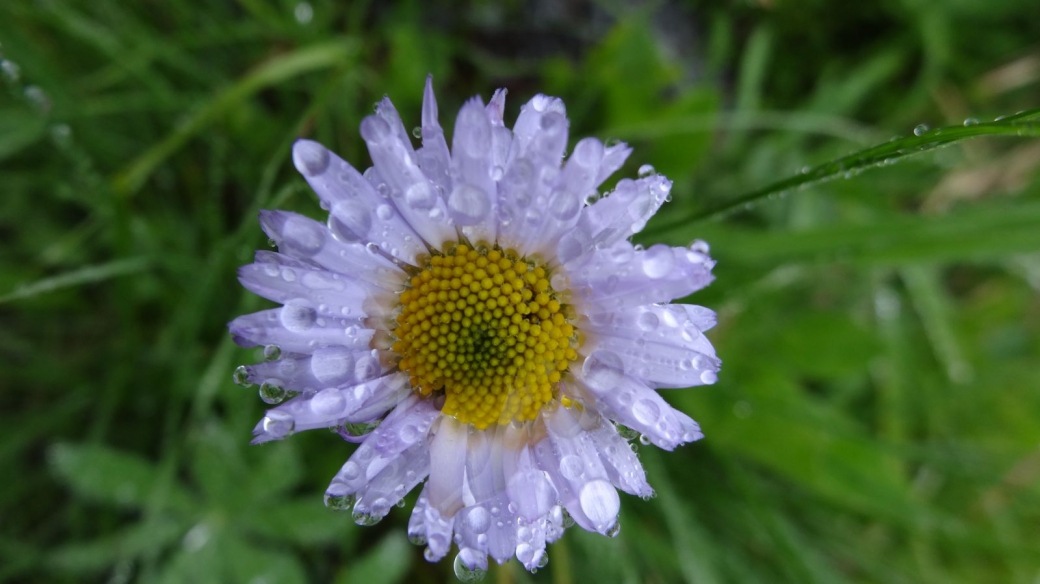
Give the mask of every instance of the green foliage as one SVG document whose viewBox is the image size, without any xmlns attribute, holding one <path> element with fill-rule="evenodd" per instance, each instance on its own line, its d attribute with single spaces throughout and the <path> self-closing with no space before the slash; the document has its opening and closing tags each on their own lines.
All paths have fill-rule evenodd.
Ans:
<svg viewBox="0 0 1040 584">
<path fill-rule="evenodd" d="M 388 93 L 409 125 L 418 124 L 422 82 L 432 71 L 449 137 L 457 107 L 474 94 L 508 87 L 507 120 L 537 91 L 559 95 L 567 104 L 572 136 L 627 140 L 635 149 L 623 177 L 648 163 L 675 181 L 672 200 L 637 240 L 685 245 L 698 238 L 710 242 L 718 281 L 689 300 L 718 310 L 720 324 L 708 333 L 724 363 L 718 385 L 666 393 L 667 399 L 703 424 L 706 440 L 671 453 L 640 449 L 656 499 L 623 498 L 621 535 L 613 540 L 575 530 L 550 548 L 548 567 L 531 576 L 511 565 L 488 576 L 502 582 L 740 582 L 1031 583 L 1040 569 L 1035 533 L 1040 516 L 1040 304 L 1040 162 L 1035 39 L 1040 37 L 1033 0 L 834 4 L 826 2 L 703 3 L 687 0 L 629 8 L 623 3 L 556 2 L 552 11 L 517 2 L 365 2 L 254 0 L 226 3 L 13 0 L 0 5 L 0 304 L 0 511 L 0 582 L 438 582 L 452 579 L 451 561 L 431 566 L 402 533 L 409 511 L 394 510 L 381 526 L 363 528 L 323 507 L 320 493 L 353 448 L 327 432 L 304 432 L 281 444 L 246 446 L 264 404 L 230 382 L 233 367 L 260 358 L 227 339 L 226 321 L 267 305 L 238 287 L 234 269 L 268 244 L 255 221 L 259 208 L 288 208 L 317 217 L 321 210 L 289 160 L 290 145 L 300 135 L 320 140 L 363 169 L 369 161 L 356 129 L 375 101 Z"/>
</svg>

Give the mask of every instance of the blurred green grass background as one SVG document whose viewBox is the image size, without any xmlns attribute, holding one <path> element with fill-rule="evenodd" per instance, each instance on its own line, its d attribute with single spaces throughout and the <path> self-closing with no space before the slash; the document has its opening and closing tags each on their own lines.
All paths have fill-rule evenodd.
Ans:
<svg viewBox="0 0 1040 584">
<path fill-rule="evenodd" d="M 585 135 L 629 141 L 636 149 L 622 175 L 648 163 L 674 180 L 673 199 L 639 237 L 640 242 L 708 240 L 718 262 L 716 283 L 690 300 L 718 310 L 721 324 L 709 334 L 725 363 L 717 386 L 669 392 L 666 397 L 701 423 L 708 438 L 670 454 L 640 448 L 656 499 L 623 498 L 621 537 L 612 540 L 574 530 L 549 550 L 550 565 L 533 576 L 511 563 L 488 574 L 496 582 L 740 582 L 1040 582 L 1040 144 L 1030 139 L 983 138 L 778 196 L 722 218 L 693 219 L 743 193 L 860 148 L 929 126 L 984 120 L 1040 105 L 1040 25 L 1035 0 L 835 2 L 576 1 L 352 2 L 330 0 L 148 1 L 5 0 L 0 12 L 0 345 L 0 582 L 451 582 L 451 561 L 428 565 L 402 533 L 409 511 L 398 510 L 376 527 L 362 528 L 323 507 L 320 494 L 353 447 L 325 432 L 309 432 L 272 446 L 248 447 L 249 431 L 264 408 L 256 394 L 231 384 L 233 368 L 259 357 L 230 343 L 224 323 L 266 304 L 239 289 L 234 269 L 268 244 L 255 219 L 258 208 L 282 207 L 319 217 L 317 201 L 290 164 L 290 143 L 300 135 L 319 140 L 362 169 L 370 164 L 356 127 L 384 93 L 416 125 L 423 80 L 433 72 L 446 128 L 466 98 L 508 87 L 507 120 L 538 91 L 561 96 L 569 108 L 572 142 Z"/>
</svg>

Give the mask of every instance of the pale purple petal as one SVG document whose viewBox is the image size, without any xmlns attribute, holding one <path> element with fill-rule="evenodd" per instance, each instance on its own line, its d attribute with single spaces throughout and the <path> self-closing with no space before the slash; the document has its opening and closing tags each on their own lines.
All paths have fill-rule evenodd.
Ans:
<svg viewBox="0 0 1040 584">
<path fill-rule="evenodd" d="M 415 264 L 417 255 L 426 251 L 420 238 L 410 226 L 397 212 L 387 196 L 378 192 L 354 167 L 316 142 L 308 140 L 298 140 L 293 146 L 293 160 L 298 171 L 303 175 L 329 212 L 328 228 L 334 237 L 346 243 L 373 243 L 386 253 L 404 262 Z"/>
<path fill-rule="evenodd" d="M 637 180 L 622 179 L 613 192 L 584 208 L 574 229 L 562 235 L 555 247 L 557 262 L 579 266 L 596 248 L 608 248 L 642 230 L 649 218 L 654 214 L 670 193 L 672 182 L 659 175 Z"/>
<path fill-rule="evenodd" d="M 370 524 L 385 516 L 401 499 L 424 479 L 429 474 L 429 449 L 424 439 L 420 440 L 391 460 L 389 464 L 362 488 L 353 510 L 355 521 L 364 524 Z"/>
<path fill-rule="evenodd" d="M 303 300 L 293 300 L 281 308 L 271 309 L 238 317 L 228 325 L 236 343 L 241 346 L 276 345 L 283 351 L 298 353 L 307 353 L 324 346 L 342 346 L 357 350 L 368 349 L 374 334 L 373 330 L 362 328 L 363 324 L 358 318 L 328 318 L 320 316 L 313 305 Z"/>
<path fill-rule="evenodd" d="M 543 413 L 550 440 L 557 459 L 560 476 L 567 484 L 571 492 L 577 495 L 580 508 L 590 523 L 592 530 L 605 534 L 612 530 L 616 522 L 620 506 L 620 501 L 591 438 L 566 407 L 557 407 Z"/>
<path fill-rule="evenodd" d="M 602 350 L 610 351 L 621 357 L 626 373 L 646 381 L 654 387 L 688 387 L 715 383 L 721 363 L 716 357 L 714 349 L 701 331 L 701 326 L 707 324 L 704 311 L 689 305 L 676 304 L 672 305 L 651 305 L 629 308 L 611 313 L 602 313 L 582 320 L 576 325 L 587 335 L 581 351 L 586 354 Z"/>
<path fill-rule="evenodd" d="M 427 177 L 445 193 L 451 192 L 450 163 L 450 155 L 443 131 L 438 120 L 438 110 L 432 84 L 432 74 L 426 80 L 423 97 L 421 123 L 422 147 L 416 152 L 419 166 Z"/>
<path fill-rule="evenodd" d="M 418 165 L 411 144 L 402 140 L 394 129 L 379 115 L 365 117 L 361 124 L 361 134 L 367 145 L 375 167 L 389 190 L 395 206 L 412 228 L 431 246 L 439 249 L 456 237 L 455 227 L 447 213 L 444 199 L 438 192 L 437 185 L 429 180 Z"/>
<path fill-rule="evenodd" d="M 653 495 L 653 490 L 647 482 L 645 472 L 630 443 L 619 435 L 615 426 L 608 421 L 604 420 L 599 426 L 588 433 L 603 463 L 612 484 L 626 493 L 646 498 Z"/>
<path fill-rule="evenodd" d="M 644 250 L 637 250 L 627 241 L 619 241 L 609 248 L 596 250 L 584 261 L 568 270 L 570 289 L 580 312 L 591 314 L 620 310 L 630 306 L 664 302 L 683 297 L 708 285 L 713 279 L 711 272 L 714 262 L 706 255 L 689 249 L 658 244 Z"/>
<path fill-rule="evenodd" d="M 436 509 L 442 517 L 448 518 L 453 517 L 456 512 L 463 507 L 463 489 L 467 449 L 466 448 L 469 426 L 458 422 L 453 418 L 443 416 L 430 444 L 431 458 L 431 476 L 426 488 L 431 508 Z"/>
<path fill-rule="evenodd" d="M 641 433 L 656 445 L 666 450 L 671 450 L 683 443 L 695 441 L 702 437 L 698 426 L 685 414 L 673 408 L 655 391 L 636 379 L 624 374 L 623 364 L 619 356 L 608 351 L 598 351 L 587 357 L 581 368 L 572 368 L 572 372 L 579 383 L 579 393 L 584 393 L 595 401 L 595 407 L 608 417 Z"/>
<path fill-rule="evenodd" d="M 460 111 L 457 117 L 452 146 L 452 161 L 453 187 L 447 197 L 447 205 L 450 215 L 466 236 L 472 241 L 495 242 L 497 235 L 497 187 L 491 176 L 492 162 L 492 125 L 482 103 L 478 97 L 467 102 Z"/>
<path fill-rule="evenodd" d="M 268 416 L 291 424 L 293 432 L 334 427 L 344 423 L 357 421 L 358 413 L 379 407 L 378 417 L 402 400 L 401 389 L 407 387 L 407 377 L 400 374 L 392 374 L 348 387 L 330 388 L 304 395 L 297 396 L 267 412 Z M 265 421 L 261 420 L 254 429 L 254 444 L 285 437 L 266 434 Z M 388 395 L 393 396 L 391 401 L 384 398 Z"/>
<path fill-rule="evenodd" d="M 633 149 L 623 142 L 619 142 L 605 148 L 603 155 L 595 181 L 597 187 L 616 171 L 621 168 Z"/>
<path fill-rule="evenodd" d="M 360 492 L 365 486 L 404 452 L 418 443 L 425 443 L 430 425 L 439 413 L 428 400 L 422 400 L 413 394 L 399 404 L 376 429 L 372 431 L 332 480 L 327 490 L 328 495 L 340 496 L 349 495 Z"/>
<path fill-rule="evenodd" d="M 255 263 L 240 267 L 238 273 L 239 280 L 245 288 L 262 297 L 283 304 L 294 299 L 303 299 L 316 307 L 320 316 L 345 316 L 349 317 L 366 316 L 385 317 L 392 312 L 396 299 L 393 294 L 385 294 L 380 288 L 351 276 L 319 268 L 288 267 L 272 263 Z"/>
<path fill-rule="evenodd" d="M 280 359 L 246 366 L 247 380 L 252 383 L 259 384 L 273 380 L 280 387 L 299 392 L 314 392 L 324 388 L 335 387 L 348 387 L 389 373 L 395 358 L 389 351 L 367 350 L 353 350 L 340 346 L 329 346 L 315 349 L 312 355 L 300 354 L 284 354 Z"/>
<path fill-rule="evenodd" d="M 331 236 L 326 226 L 304 216 L 284 211 L 260 211 L 260 222 L 264 230 L 279 247 L 279 251 L 290 256 L 311 262 L 318 266 L 344 274 L 350 274 L 359 279 L 389 290 L 402 290 L 405 279 L 404 272 L 387 259 L 366 249 L 364 245 L 356 243 L 344 243 Z"/>
</svg>

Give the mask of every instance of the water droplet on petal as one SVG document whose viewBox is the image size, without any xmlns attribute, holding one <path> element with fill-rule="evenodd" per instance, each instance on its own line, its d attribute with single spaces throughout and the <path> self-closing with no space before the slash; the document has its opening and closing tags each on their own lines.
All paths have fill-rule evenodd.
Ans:
<svg viewBox="0 0 1040 584">
<path fill-rule="evenodd" d="M 637 320 L 637 323 L 640 328 L 645 331 L 652 331 L 656 329 L 659 324 L 659 318 L 655 313 L 647 309 L 645 312 L 641 313 Z"/>
<path fill-rule="evenodd" d="M 248 380 L 249 373 L 247 366 L 241 365 L 243 366 L 239 366 L 234 370 L 232 378 L 234 383 L 241 386 L 247 386 L 251 385 Z"/>
<path fill-rule="evenodd" d="M 584 471 L 584 465 L 581 459 L 575 455 L 566 455 L 560 459 L 560 472 L 563 477 L 569 480 L 574 481 L 580 479 Z"/>
<path fill-rule="evenodd" d="M 418 182 L 409 187 L 405 193 L 405 201 L 412 209 L 421 210 L 431 209 L 436 203 L 436 194 L 432 187 L 426 182 Z"/>
<path fill-rule="evenodd" d="M 486 571 L 477 566 L 475 562 L 469 558 L 469 552 L 476 554 L 480 553 L 476 550 L 473 550 L 469 548 L 465 548 L 459 552 L 456 556 L 453 567 L 456 578 L 461 582 L 466 583 L 482 581 L 486 575 Z M 471 569 L 467 564 L 474 565 Z"/>
<path fill-rule="evenodd" d="M 378 218 L 385 221 L 391 219 L 394 214 L 394 209 L 388 204 L 383 203 L 377 206 L 376 210 L 376 214 Z"/>
<path fill-rule="evenodd" d="M 582 366 L 582 371 L 587 385 L 594 390 L 605 391 L 613 390 L 624 375 L 624 366 L 621 357 L 612 351 L 604 350 L 597 350 L 590 354 L 585 360 Z"/>
<path fill-rule="evenodd" d="M 655 244 L 644 252 L 642 264 L 643 272 L 649 277 L 653 279 L 663 278 L 671 272 L 675 265 L 674 254 L 669 246 L 662 244 Z"/>
<path fill-rule="evenodd" d="M 422 137 L 422 129 L 420 126 L 416 126 L 412 129 L 411 133 L 413 137 L 417 139 L 421 139 Z"/>
<path fill-rule="evenodd" d="M 706 370 L 701 373 L 700 378 L 703 384 L 713 384 L 717 381 L 718 377 L 716 372 L 711 370 Z"/>
<path fill-rule="evenodd" d="M 565 222 L 572 220 L 579 212 L 582 206 L 582 199 L 576 194 L 564 191 L 555 193 L 550 202 L 550 212 L 559 220 Z"/>
<path fill-rule="evenodd" d="M 286 399 L 286 392 L 278 380 L 267 380 L 261 384 L 258 392 L 261 399 L 268 404 L 275 405 L 280 403 Z"/>
<path fill-rule="evenodd" d="M 660 408 L 657 403 L 649 399 L 644 399 L 635 403 L 632 408 L 632 412 L 635 418 L 643 424 L 650 425 L 656 423 L 661 413 Z"/>
<path fill-rule="evenodd" d="M 448 197 L 447 204 L 453 219 L 460 225 L 474 225 L 485 219 L 490 211 L 491 207 L 490 199 L 484 190 L 465 183 L 461 183 L 456 185 Z"/>
<path fill-rule="evenodd" d="M 656 173 L 655 168 L 649 164 L 645 164 L 640 166 L 637 173 L 640 178 L 645 178 Z"/>
<path fill-rule="evenodd" d="M 325 172 L 329 164 L 330 156 L 329 151 L 316 142 L 308 140 L 299 140 L 294 144 L 292 155 L 294 165 L 301 174 L 308 177 L 317 176 Z"/>
<path fill-rule="evenodd" d="M 263 354 L 264 360 L 269 361 L 273 361 L 279 359 L 281 355 L 281 349 L 276 345 L 266 345 L 263 350 Z"/>
<path fill-rule="evenodd" d="M 298 333 L 307 331 L 314 326 L 317 320 L 317 312 L 313 306 L 305 300 L 299 299 L 294 299 L 287 302 L 280 311 L 280 321 L 287 331 Z"/>
<path fill-rule="evenodd" d="M 356 496 L 352 494 L 342 495 L 335 495 L 327 492 L 324 496 L 324 504 L 328 509 L 339 512 L 350 510 L 354 504 Z"/>
<path fill-rule="evenodd" d="M 315 394 L 311 399 L 309 403 L 311 410 L 316 414 L 320 416 L 331 416 L 340 415 L 344 408 L 345 402 L 345 398 L 343 394 L 339 389 L 330 387 L 322 390 Z"/>
</svg>

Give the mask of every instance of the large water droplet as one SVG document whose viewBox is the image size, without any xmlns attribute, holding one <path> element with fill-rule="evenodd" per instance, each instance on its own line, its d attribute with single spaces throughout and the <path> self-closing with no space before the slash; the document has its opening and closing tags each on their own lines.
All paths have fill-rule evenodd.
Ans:
<svg viewBox="0 0 1040 584">
<path fill-rule="evenodd" d="M 655 168 L 649 164 L 645 164 L 640 166 L 637 173 L 640 178 L 646 178 L 656 173 Z"/>
<path fill-rule="evenodd" d="M 294 165 L 301 174 L 308 177 L 320 175 L 328 168 L 330 157 L 328 150 L 316 142 L 308 140 L 299 140 L 294 145 L 292 155 Z"/>
<path fill-rule="evenodd" d="M 303 217 L 291 216 L 286 219 L 282 232 L 282 243 L 290 249 L 304 256 L 313 256 L 321 250 L 325 243 L 326 231 L 321 225 Z"/>
<path fill-rule="evenodd" d="M 925 124 L 918 124 L 913 130 L 914 135 L 919 137 L 925 135 L 929 130 L 929 126 Z"/>
<path fill-rule="evenodd" d="M 317 318 L 317 312 L 311 304 L 305 300 L 299 299 L 295 299 L 287 302 L 280 311 L 280 320 L 285 329 L 291 332 L 301 333 L 307 331 L 315 325 Z"/>
<path fill-rule="evenodd" d="M 355 365 L 353 353 L 345 347 L 334 346 L 316 349 L 313 354 L 310 361 L 311 371 L 315 378 L 322 383 L 332 386 L 352 380 L 354 376 L 354 369 Z"/>
<path fill-rule="evenodd" d="M 487 532 L 490 527 L 490 523 L 491 519 L 487 510 L 481 506 L 475 506 L 470 508 L 465 518 L 466 525 L 473 533 L 480 534 Z"/>
<path fill-rule="evenodd" d="M 671 272 L 675 265 L 674 254 L 669 246 L 662 244 L 656 244 L 648 249 L 644 252 L 642 265 L 643 271 L 647 276 L 653 279 L 663 278 Z"/>
<path fill-rule="evenodd" d="M 607 391 L 614 389 L 624 376 L 624 365 L 620 356 L 610 350 L 597 350 L 588 356 L 581 367 L 587 385 L 594 390 Z"/>
<path fill-rule="evenodd" d="M 453 566 L 456 578 L 461 582 L 466 583 L 482 581 L 486 575 L 486 571 L 479 567 L 475 558 L 479 551 L 468 548 L 463 548 L 456 556 Z"/>
<path fill-rule="evenodd" d="M 646 310 L 640 314 L 637 320 L 637 323 L 640 328 L 645 331 L 653 331 L 659 326 L 659 318 L 655 313 L 649 310 Z"/>
<path fill-rule="evenodd" d="M 700 378 L 703 383 L 708 385 L 713 384 L 717 381 L 718 377 L 716 372 L 711 370 L 706 370 L 701 373 Z"/>
<path fill-rule="evenodd" d="M 273 361 L 279 359 L 281 355 L 281 349 L 276 345 L 266 345 L 263 350 L 263 356 L 265 361 Z"/>
<path fill-rule="evenodd" d="M 489 197 L 484 190 L 465 183 L 461 183 L 456 185 L 448 197 L 447 204 L 453 219 L 460 225 L 474 225 L 485 219 L 490 211 L 491 205 Z"/>
<path fill-rule="evenodd" d="M 372 217 L 369 209 L 357 200 L 351 200 L 338 203 L 333 206 L 328 219 L 328 228 L 335 238 L 348 243 L 352 243 L 366 239 L 372 227 Z"/>
<path fill-rule="evenodd" d="M 275 405 L 280 403 L 285 400 L 287 392 L 281 385 L 279 381 L 271 379 L 262 383 L 258 392 L 261 399 L 268 404 Z"/>
<path fill-rule="evenodd" d="M 330 387 L 320 391 L 312 397 L 309 403 L 312 411 L 319 416 L 333 416 L 340 415 L 344 408 L 345 402 L 345 398 L 343 394 L 339 389 Z"/>
<path fill-rule="evenodd" d="M 354 374 L 356 381 L 361 382 L 366 381 L 375 377 L 380 373 L 382 369 L 377 358 L 371 354 L 367 354 L 357 358 L 354 369 Z"/>
<path fill-rule="evenodd" d="M 620 500 L 616 490 L 607 480 L 597 479 L 588 482 L 582 487 L 579 496 L 579 503 L 582 510 L 591 521 L 598 531 L 604 532 L 615 524 L 620 506 Z"/>
<path fill-rule="evenodd" d="M 424 210 L 432 208 L 436 202 L 436 194 L 434 190 L 428 182 L 423 181 L 414 184 L 407 189 L 405 193 L 405 201 L 408 206 L 417 210 Z"/>
<path fill-rule="evenodd" d="M 249 374 L 248 368 L 243 365 L 237 367 L 234 371 L 232 376 L 233 382 L 237 385 L 243 386 L 247 386 L 251 385 L 248 380 Z"/>
<path fill-rule="evenodd" d="M 285 412 L 275 411 L 268 411 L 262 422 L 262 428 L 265 434 L 274 439 L 284 438 L 292 434 L 295 428 L 295 421 L 291 415 Z"/>
<path fill-rule="evenodd" d="M 564 222 L 572 220 L 580 211 L 582 204 L 582 200 L 577 194 L 564 191 L 555 193 L 550 202 L 550 212 L 559 220 Z"/>
<path fill-rule="evenodd" d="M 565 455 L 560 461 L 560 472 L 563 477 L 571 481 L 575 481 L 581 478 L 584 470 L 584 465 L 580 457 L 573 455 Z"/>
<path fill-rule="evenodd" d="M 384 203 L 377 206 L 376 210 L 376 214 L 378 218 L 384 221 L 391 219 L 394 215 L 394 210 L 392 206 Z"/>
<path fill-rule="evenodd" d="M 352 494 L 342 495 L 337 495 L 327 492 L 324 496 L 324 503 L 327 508 L 334 511 L 341 512 L 350 510 L 354 504 L 356 496 Z"/>
<path fill-rule="evenodd" d="M 660 416 L 660 408 L 657 403 L 649 399 L 644 399 L 636 402 L 632 408 L 632 412 L 635 418 L 644 424 L 651 425 L 655 423 Z"/>
</svg>

